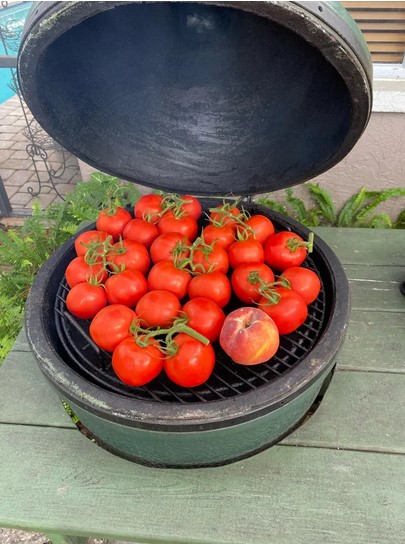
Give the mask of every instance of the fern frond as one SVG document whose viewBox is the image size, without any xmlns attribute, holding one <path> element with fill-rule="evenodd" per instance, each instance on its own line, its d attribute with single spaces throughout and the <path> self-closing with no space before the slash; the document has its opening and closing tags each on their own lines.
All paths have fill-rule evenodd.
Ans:
<svg viewBox="0 0 405 544">
<path fill-rule="evenodd" d="M 392 228 L 392 223 L 391 218 L 388 213 L 382 213 L 380 214 L 374 215 L 364 226 L 368 227 L 369 228 L 383 228 L 388 229 Z"/>
<path fill-rule="evenodd" d="M 295 196 L 292 189 L 288 188 L 285 192 L 286 194 L 286 200 L 288 204 L 293 209 L 295 217 L 300 223 L 307 224 L 307 220 L 308 218 L 307 214 L 307 210 L 304 202 L 299 198 Z"/>
<path fill-rule="evenodd" d="M 350 198 L 343 207 L 340 212 L 337 219 L 337 227 L 344 227 L 353 226 L 355 221 L 356 215 L 361 207 L 363 203 L 366 198 L 366 190 L 364 186 L 361 190 Z"/>
<path fill-rule="evenodd" d="M 392 188 L 394 189 L 389 189 L 378 192 L 376 191 L 366 191 L 366 198 L 372 200 L 360 210 L 357 214 L 357 220 L 363 221 L 365 217 L 379 205 L 384 202 L 392 198 L 396 198 L 398 197 L 405 196 L 405 188 Z"/>
<path fill-rule="evenodd" d="M 320 226 L 321 222 L 320 223 L 320 218 L 321 212 L 315 208 L 310 208 L 308 211 L 308 221 L 307 226 L 312 227 Z"/>
<path fill-rule="evenodd" d="M 315 184 L 307 183 L 306 186 L 309 190 L 311 197 L 318 209 L 318 213 L 324 218 L 326 222 L 332 226 L 336 223 L 336 209 L 329 192 L 325 189 L 320 187 L 319 184 Z"/>
<path fill-rule="evenodd" d="M 393 228 L 398 229 L 405 229 L 405 209 L 401 211 L 397 217 L 393 225 Z"/>
<path fill-rule="evenodd" d="M 288 215 L 288 212 L 286 206 L 281 203 L 270 199 L 266 197 L 257 200 L 258 204 L 265 206 L 280 213 L 284 215 Z"/>
</svg>

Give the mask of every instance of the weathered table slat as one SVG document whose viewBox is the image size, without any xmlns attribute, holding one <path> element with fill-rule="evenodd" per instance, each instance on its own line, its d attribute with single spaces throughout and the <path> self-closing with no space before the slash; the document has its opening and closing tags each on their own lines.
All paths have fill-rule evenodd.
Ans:
<svg viewBox="0 0 405 544">
<path fill-rule="evenodd" d="M 12 350 L 1 369 L 0 392 L 0 423 L 20 423 L 26 425 L 38 425 L 68 427 L 76 428 L 70 417 L 68 416 L 59 399 L 56 392 L 44 378 L 31 352 L 19 352 Z"/>
<path fill-rule="evenodd" d="M 34 361 L 23 332 L 0 373 L 0 525 L 38 530 L 47 533 L 97 536 L 154 543 L 195 543 L 360 544 L 403 543 L 405 531 L 405 393 L 405 299 L 398 291 L 399 282 L 405 280 L 405 231 L 377 231 L 315 228 L 340 258 L 348 274 L 352 295 L 352 311 L 346 341 L 337 358 L 337 370 L 323 401 L 314 415 L 281 444 L 246 460 L 223 467 L 194 470 L 167 470 L 146 468 L 116 457 L 93 444 L 76 429 Z"/>
<path fill-rule="evenodd" d="M 405 373 L 405 314 L 399 314 L 395 312 L 376 311 L 372 313 L 368 310 L 360 311 L 352 310 L 346 340 L 337 357 L 337 368 L 348 370 Z"/>
<path fill-rule="evenodd" d="M 323 449 L 278 446 L 246 460 L 220 468 L 190 470 L 165 470 L 142 467 L 110 455 L 74 431 L 59 429 L 32 428 L 22 429 L 18 426 L 2 426 L 0 432 L 3 454 L 8 456 L 10 469 L 1 477 L 2 506 L 0 512 L 0 523 L 7 519 L 9 524 L 26 527 L 34 526 L 46 533 L 62 529 L 66 534 L 97 535 L 126 539 L 133 537 L 142 542 L 211 543 L 260 543 L 265 542 L 315 544 L 346 542 L 367 544 L 385 542 L 402 543 L 405 532 L 405 457 L 396 455 L 340 451 Z M 44 464 L 44 448 L 46 448 L 48 463 Z"/>
<path fill-rule="evenodd" d="M 28 343 L 28 339 L 25 330 L 25 328 L 23 328 L 17 338 L 15 342 L 13 347 L 13 351 L 23 352 L 26 351 L 31 351 Z"/>
<path fill-rule="evenodd" d="M 402 281 L 405 281 L 405 267 L 384 267 L 372 266 L 362 267 L 359 265 L 345 265 L 345 272 L 349 279 L 349 283 L 352 297 L 352 309 L 358 309 L 374 311 L 383 309 L 391 312 L 393 311 L 405 313 L 405 297 L 399 296 L 399 286 Z M 405 315 L 399 318 L 405 325 Z"/>
<path fill-rule="evenodd" d="M 309 420 L 285 440 L 287 444 L 375 451 L 380 451 L 405 454 L 405 375 L 379 373 L 375 372 L 369 373 L 336 371 L 329 388 L 319 407 Z M 388 402 L 392 398 L 396 402 Z"/>
<path fill-rule="evenodd" d="M 404 247 L 405 249 L 405 231 L 400 229 L 387 231 L 384 229 L 342 229 L 323 227 L 318 227 L 313 229 L 331 248 L 341 260 L 344 264 L 359 264 L 363 266 L 370 264 L 384 266 L 405 266 Z"/>
</svg>

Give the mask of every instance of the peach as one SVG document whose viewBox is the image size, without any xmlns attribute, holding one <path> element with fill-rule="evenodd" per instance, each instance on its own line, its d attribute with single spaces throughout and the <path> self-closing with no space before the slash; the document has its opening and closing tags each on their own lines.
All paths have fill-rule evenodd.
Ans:
<svg viewBox="0 0 405 544">
<path fill-rule="evenodd" d="M 219 340 L 222 348 L 229 357 L 236 363 L 244 365 L 255 365 L 265 362 L 274 356 L 279 346 L 279 335 L 278 330 L 274 322 L 263 310 L 253 307 L 242 307 L 227 314 L 221 331 Z"/>
</svg>

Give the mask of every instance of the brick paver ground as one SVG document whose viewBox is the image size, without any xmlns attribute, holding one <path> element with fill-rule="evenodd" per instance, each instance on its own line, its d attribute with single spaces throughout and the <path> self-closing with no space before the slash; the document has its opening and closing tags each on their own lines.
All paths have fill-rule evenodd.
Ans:
<svg viewBox="0 0 405 544">
<path fill-rule="evenodd" d="M 62 151 L 58 149 L 46 149 L 48 160 L 36 159 L 35 163 L 38 174 L 37 175 L 33 161 L 27 152 L 26 147 L 30 143 L 23 131 L 27 126 L 18 96 L 14 96 L 0 106 L 0 174 L 8 197 L 14 212 L 21 214 L 29 214 L 34 200 L 38 200 L 43 208 L 54 202 L 60 201 L 60 198 L 50 184 L 47 168 L 57 171 L 62 167 L 63 159 Z M 66 169 L 61 177 L 54 180 L 59 194 L 64 195 L 73 189 L 76 183 L 81 179 L 77 158 L 65 151 Z M 35 192 L 41 191 L 38 196 L 34 198 L 28 191 L 29 187 Z"/>
</svg>

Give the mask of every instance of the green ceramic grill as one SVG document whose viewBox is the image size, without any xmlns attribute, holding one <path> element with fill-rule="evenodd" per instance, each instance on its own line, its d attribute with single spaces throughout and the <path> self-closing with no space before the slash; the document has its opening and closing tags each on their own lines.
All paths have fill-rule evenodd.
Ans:
<svg viewBox="0 0 405 544">
<path fill-rule="evenodd" d="M 18 60 L 19 81 L 25 99 L 36 119 L 56 141 L 87 163 L 103 171 L 148 187 L 199 195 L 206 210 L 213 204 L 209 197 L 231 194 L 249 196 L 299 184 L 331 168 L 350 152 L 367 124 L 371 109 L 371 63 L 367 47 L 354 21 L 337 2 L 36 2 L 26 22 Z M 349 291 L 346 277 L 336 255 L 316 236 L 313 251 L 306 264 L 318 273 L 322 282 L 321 296 L 310 306 L 308 320 L 295 333 L 285 336 L 274 359 L 252 368 L 233 364 L 216 344 L 216 371 L 204 385 L 191 389 L 179 388 L 161 376 L 143 388 L 130 388 L 119 382 L 111 370 L 111 356 L 93 345 L 88 335 L 88 323 L 75 319 L 66 311 L 64 269 L 74 255 L 73 238 L 60 248 L 39 271 L 27 304 L 27 334 L 38 363 L 62 399 L 66 401 L 101 446 L 128 459 L 155 466 L 187 467 L 219 465 L 251 455 L 279 441 L 301 422 L 330 379 L 338 351 L 344 339 L 349 309 Z M 249 202 L 245 205 L 249 212 L 269 215 L 278 230 L 290 229 L 307 238 L 309 230 L 292 220 Z"/>
</svg>

